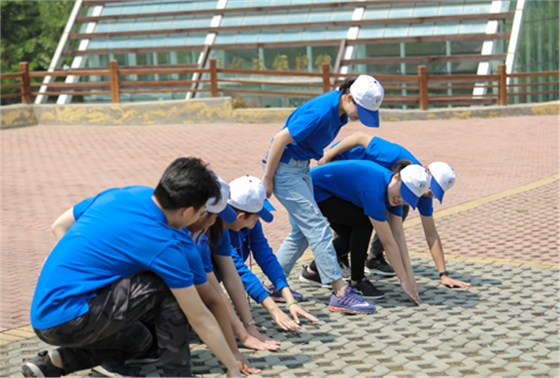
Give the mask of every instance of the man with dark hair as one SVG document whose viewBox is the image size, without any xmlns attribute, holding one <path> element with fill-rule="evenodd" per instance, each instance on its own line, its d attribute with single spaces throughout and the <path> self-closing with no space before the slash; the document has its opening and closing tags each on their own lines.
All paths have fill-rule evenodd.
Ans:
<svg viewBox="0 0 560 378">
<path fill-rule="evenodd" d="M 31 308 L 31 324 L 40 339 L 59 348 L 50 352 L 43 351 L 22 366 L 23 375 L 29 377 L 60 376 L 106 363 L 118 363 L 143 354 L 152 343 L 152 335 L 142 322 L 148 320 L 154 322 L 165 374 L 169 376 L 192 376 L 188 340 L 189 323 L 216 356 L 226 365 L 229 375 L 239 375 L 238 366 L 215 318 L 202 301 L 193 285 L 193 273 L 185 254 L 199 253 L 189 234 L 180 230 L 197 221 L 204 212 L 206 201 L 213 196 L 219 202 L 220 191 L 215 174 L 198 158 L 178 158 L 166 169 L 155 190 L 148 187 L 136 186 L 110 189 L 79 203 L 64 213 L 54 222 L 52 229 L 59 241 L 45 262 L 36 289 Z"/>
</svg>

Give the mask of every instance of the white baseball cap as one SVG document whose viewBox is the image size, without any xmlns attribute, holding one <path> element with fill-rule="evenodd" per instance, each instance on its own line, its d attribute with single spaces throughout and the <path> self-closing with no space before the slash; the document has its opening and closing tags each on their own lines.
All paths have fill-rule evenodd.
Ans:
<svg viewBox="0 0 560 378">
<path fill-rule="evenodd" d="M 228 183 L 223 180 L 219 177 L 216 177 L 218 182 L 220 186 L 220 193 L 221 195 L 219 201 L 214 197 L 209 198 L 206 204 L 206 211 L 210 213 L 217 214 L 225 221 L 229 223 L 234 222 L 237 216 L 236 212 L 228 205 L 228 201 L 230 194 L 230 188 Z"/>
<path fill-rule="evenodd" d="M 430 189 L 430 176 L 425 168 L 420 165 L 414 164 L 410 164 L 400 171 L 400 176 L 402 181 L 401 188 L 401 198 L 415 210 L 420 197 Z"/>
<path fill-rule="evenodd" d="M 455 183 L 456 179 L 456 175 L 452 167 L 448 164 L 444 162 L 433 162 L 428 165 L 428 169 L 432 177 L 430 186 L 433 194 L 441 203 L 443 199 L 444 193 L 452 187 Z"/>
<path fill-rule="evenodd" d="M 256 213 L 266 222 L 270 222 L 273 220 L 273 216 L 270 211 L 275 210 L 266 198 L 266 192 L 263 181 L 258 178 L 250 175 L 245 175 L 230 182 L 230 194 L 229 205 L 239 210 L 251 213 Z"/>
<path fill-rule="evenodd" d="M 380 82 L 373 77 L 368 75 L 359 75 L 349 89 L 357 106 L 359 120 L 365 125 L 372 127 L 379 127 L 379 112 L 378 110 L 384 98 L 384 89 Z"/>
</svg>

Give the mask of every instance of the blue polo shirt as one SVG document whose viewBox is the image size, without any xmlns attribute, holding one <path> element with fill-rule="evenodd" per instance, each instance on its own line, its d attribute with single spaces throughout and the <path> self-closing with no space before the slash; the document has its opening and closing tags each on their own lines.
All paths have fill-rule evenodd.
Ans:
<svg viewBox="0 0 560 378">
<path fill-rule="evenodd" d="M 405 148 L 398 144 L 393 143 L 378 137 L 373 137 L 367 147 L 358 146 L 348 151 L 338 154 L 332 161 L 349 160 L 366 160 L 374 162 L 384 167 L 391 171 L 393 167 L 398 161 L 405 159 L 410 160 L 415 164 L 423 165 L 416 159 L 416 157 Z M 432 216 L 433 212 L 433 199 L 430 197 L 421 197 L 417 206 L 419 213 L 424 216 Z"/>
<path fill-rule="evenodd" d="M 121 278 L 148 271 L 152 272 L 161 277 L 170 288 L 184 288 L 193 285 L 193 277 L 187 255 L 198 252 L 188 233 L 168 226 L 165 215 L 152 199 L 153 188 L 135 186 L 124 188 L 110 189 L 77 204 L 73 209 L 75 222 L 54 248 L 45 262 L 37 284 L 31 307 L 31 321 L 34 328 L 44 329 L 59 325 L 82 315 L 88 311 L 88 300 L 96 295 L 96 291 L 109 285 Z"/>
<path fill-rule="evenodd" d="M 339 116 L 339 104 L 341 93 L 335 90 L 323 94 L 301 105 L 290 115 L 283 128 L 288 128 L 290 134 L 294 141 L 286 146 L 281 159 L 282 162 L 287 163 L 291 159 L 303 161 L 313 159 L 319 160 L 323 155 L 323 150 L 332 142 L 339 132 L 342 126 L 348 122 L 347 115 Z"/>
<path fill-rule="evenodd" d="M 319 203 L 333 196 L 347 201 L 364 210 L 364 214 L 379 222 L 387 221 L 386 210 L 398 216 L 402 216 L 402 206 L 393 207 L 388 203 L 387 194 L 387 187 L 391 180 L 392 175 L 390 171 L 370 161 L 354 160 L 347 160 L 328 163 L 311 169 L 315 199 Z"/>
</svg>

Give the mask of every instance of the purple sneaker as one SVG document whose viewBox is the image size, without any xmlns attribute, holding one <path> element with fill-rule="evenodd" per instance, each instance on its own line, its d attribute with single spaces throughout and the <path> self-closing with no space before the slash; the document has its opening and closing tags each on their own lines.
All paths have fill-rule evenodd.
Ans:
<svg viewBox="0 0 560 378">
<path fill-rule="evenodd" d="M 330 312 L 340 312 L 349 314 L 368 313 L 374 313 L 375 309 L 374 305 L 369 303 L 362 298 L 354 292 L 350 285 L 346 289 L 344 294 L 342 297 L 338 297 L 333 293 L 331 296 L 328 308 Z"/>
<path fill-rule="evenodd" d="M 266 290 L 271 298 L 272 299 L 276 302 L 281 303 L 285 303 L 286 301 L 285 299 L 280 292 L 276 290 L 276 288 L 272 285 L 268 286 L 263 284 L 263 285 Z M 290 290 L 295 301 L 299 301 L 303 300 L 303 295 L 298 292 L 291 289 Z"/>
</svg>

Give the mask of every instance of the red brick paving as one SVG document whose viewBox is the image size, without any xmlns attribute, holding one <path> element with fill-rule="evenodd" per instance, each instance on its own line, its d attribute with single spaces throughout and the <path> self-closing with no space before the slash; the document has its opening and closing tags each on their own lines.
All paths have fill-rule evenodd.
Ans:
<svg viewBox="0 0 560 378">
<path fill-rule="evenodd" d="M 225 179 L 229 180 L 246 173 L 261 176 L 261 162 L 271 137 L 281 128 L 280 124 L 253 125 L 218 124 L 197 126 L 141 127 L 36 127 L 7 130 L 0 132 L 2 148 L 1 308 L 0 331 L 29 324 L 28 310 L 41 265 L 54 243 L 48 227 L 58 215 L 77 201 L 108 187 L 135 184 L 154 185 L 169 162 L 178 156 L 193 155 L 203 158 Z M 407 147 L 423 162 L 443 160 L 451 164 L 459 174 L 456 186 L 446 197 L 443 208 L 454 206 L 480 197 L 514 188 L 558 173 L 558 116 L 535 116 L 488 119 L 444 120 L 384 123 L 380 129 L 367 129 L 358 125 L 349 125 L 341 132 L 340 138 L 358 130 L 366 130 Z M 539 209 L 540 216 L 531 216 L 531 227 L 527 227 L 523 215 L 489 221 L 485 212 L 474 209 L 456 224 L 450 219 L 439 222 L 443 233 L 446 253 L 485 256 L 492 250 L 486 231 L 495 229 L 506 230 L 509 238 L 520 232 L 534 233 L 546 229 L 549 241 L 551 233 L 557 233 L 557 182 L 555 195 L 544 195 L 556 204 L 543 207 L 538 204 L 540 195 L 525 195 L 531 211 Z M 265 227 L 272 245 L 277 248 L 289 230 L 285 213 L 277 202 L 273 201 L 278 210 L 275 222 Z M 518 254 L 506 243 L 498 251 L 509 258 L 538 259 L 539 253 Z M 461 244 L 453 239 L 454 227 L 462 227 Z M 557 249 L 557 245 L 538 245 L 538 251 Z M 504 232 L 489 232 L 501 241 Z M 499 214 L 501 209 L 498 203 L 490 213 Z"/>
<path fill-rule="evenodd" d="M 436 221 L 446 256 L 479 257 L 494 259 L 509 259 L 541 263 L 559 263 L 558 238 L 558 225 L 556 221 L 558 214 L 558 181 L 532 190 L 495 201 L 486 205 L 451 216 Z M 421 224 L 407 229 L 407 243 L 411 252 L 425 252 L 429 256 Z"/>
</svg>

